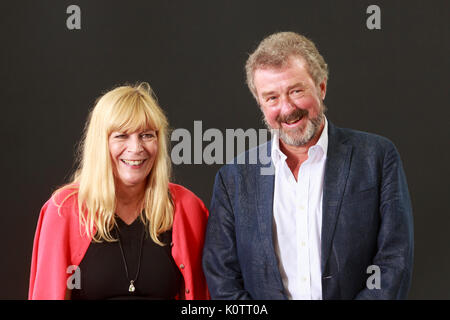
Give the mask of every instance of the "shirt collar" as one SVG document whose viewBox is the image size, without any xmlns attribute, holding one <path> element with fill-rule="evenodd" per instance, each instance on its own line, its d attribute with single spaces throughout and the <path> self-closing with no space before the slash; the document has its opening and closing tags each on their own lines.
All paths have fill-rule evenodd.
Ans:
<svg viewBox="0 0 450 320">
<path fill-rule="evenodd" d="M 324 127 L 317 143 L 309 148 L 308 153 L 308 157 L 317 150 L 321 150 L 321 154 L 319 159 L 320 159 L 327 154 L 328 142 L 328 122 L 326 117 L 324 115 L 324 123 L 325 121 Z M 280 149 L 279 142 L 279 135 L 278 130 L 272 130 L 272 138 L 271 157 L 275 166 L 281 161 L 285 161 L 287 157 Z"/>
</svg>

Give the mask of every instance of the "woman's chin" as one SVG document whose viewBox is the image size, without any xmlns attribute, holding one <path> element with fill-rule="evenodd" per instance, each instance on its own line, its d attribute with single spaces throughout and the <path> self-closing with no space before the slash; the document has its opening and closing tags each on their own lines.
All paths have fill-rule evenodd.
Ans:
<svg viewBox="0 0 450 320">
<path fill-rule="evenodd" d="M 146 178 L 139 178 L 132 178 L 118 179 L 118 181 L 122 186 L 131 188 L 145 185 Z"/>
</svg>

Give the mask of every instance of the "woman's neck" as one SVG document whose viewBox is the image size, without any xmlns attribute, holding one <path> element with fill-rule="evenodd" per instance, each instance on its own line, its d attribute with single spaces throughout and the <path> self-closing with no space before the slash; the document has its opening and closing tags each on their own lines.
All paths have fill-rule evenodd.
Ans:
<svg viewBox="0 0 450 320">
<path fill-rule="evenodd" d="M 143 206 L 143 202 L 145 191 L 145 184 L 134 186 L 125 186 L 117 183 L 116 188 L 116 213 L 125 223 L 130 224 L 140 215 Z"/>
</svg>

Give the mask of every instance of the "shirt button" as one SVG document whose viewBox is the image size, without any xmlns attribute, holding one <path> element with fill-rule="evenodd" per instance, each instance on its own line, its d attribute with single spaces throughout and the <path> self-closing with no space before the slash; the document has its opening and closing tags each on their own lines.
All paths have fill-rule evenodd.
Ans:
<svg viewBox="0 0 450 320">
<path fill-rule="evenodd" d="M 301 244 L 302 248 L 303 247 L 306 245 L 305 241 L 302 241 Z"/>
<path fill-rule="evenodd" d="M 300 210 L 304 210 L 305 208 L 302 204 L 300 207 Z"/>
<path fill-rule="evenodd" d="M 191 290 L 187 289 L 184 291 L 188 294 L 191 292 L 189 291 Z"/>
<path fill-rule="evenodd" d="M 184 264 L 180 264 L 180 269 L 184 269 L 185 268 Z"/>
</svg>

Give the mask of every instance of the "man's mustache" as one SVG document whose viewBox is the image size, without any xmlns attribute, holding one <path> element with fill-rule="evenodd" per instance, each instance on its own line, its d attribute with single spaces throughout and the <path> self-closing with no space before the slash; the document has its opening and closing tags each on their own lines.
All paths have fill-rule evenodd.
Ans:
<svg viewBox="0 0 450 320">
<path fill-rule="evenodd" d="M 277 116 L 276 121 L 279 123 L 284 122 L 288 122 L 294 120 L 298 118 L 299 119 L 306 115 L 308 115 L 308 111 L 303 109 L 299 109 L 297 108 L 289 114 L 281 115 Z"/>
</svg>

